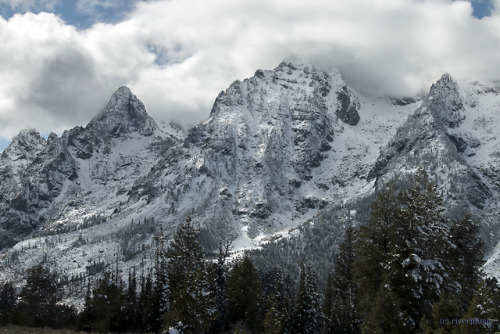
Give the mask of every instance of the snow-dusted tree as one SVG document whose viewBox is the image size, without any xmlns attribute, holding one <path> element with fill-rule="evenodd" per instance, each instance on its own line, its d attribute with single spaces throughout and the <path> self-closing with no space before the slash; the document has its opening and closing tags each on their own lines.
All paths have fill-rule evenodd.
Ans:
<svg viewBox="0 0 500 334">
<path fill-rule="evenodd" d="M 216 308 L 213 295 L 210 292 L 207 269 L 200 243 L 199 229 L 194 226 L 189 217 L 184 224 L 180 225 L 166 253 L 167 263 L 167 274 L 170 292 L 169 308 L 163 317 L 163 328 L 177 327 L 182 328 L 184 332 L 202 333 L 208 330 L 217 315 Z"/>
<path fill-rule="evenodd" d="M 45 326 L 53 326 L 57 321 L 58 312 L 57 305 L 59 298 L 58 294 L 59 290 L 57 283 L 57 277 L 55 273 L 51 273 L 50 270 L 41 265 L 37 265 L 28 270 L 27 275 L 27 281 L 20 294 L 19 310 L 20 310 L 21 321 L 25 324 L 36 327 Z"/>
<path fill-rule="evenodd" d="M 401 319 L 394 317 L 391 321 L 396 321 L 402 324 L 410 324 L 412 331 L 417 331 L 420 321 L 424 315 L 430 315 L 433 304 L 439 300 L 449 282 L 447 270 L 449 266 L 448 258 L 450 243 L 448 239 L 449 223 L 444 219 L 441 199 L 425 171 L 420 170 L 411 178 L 410 186 L 399 191 L 393 183 L 379 193 L 371 206 L 371 216 L 367 224 L 361 227 L 356 245 L 355 276 L 359 286 L 360 312 L 365 323 L 372 316 L 376 300 L 372 297 L 380 294 L 380 301 L 396 301 L 392 313 L 401 315 Z"/>
<path fill-rule="evenodd" d="M 265 332 L 271 334 L 281 334 L 290 333 L 290 320 L 292 315 L 291 304 L 291 296 L 286 286 L 283 275 L 281 270 L 278 269 L 274 275 L 274 279 L 275 289 L 268 299 L 269 308 L 264 320 L 264 324 Z"/>
<path fill-rule="evenodd" d="M 438 194 L 434 184 L 430 181 L 427 173 L 423 170 L 419 170 L 411 179 L 411 185 L 399 193 L 399 203 L 401 208 L 400 217 L 392 232 L 390 255 L 387 262 L 389 281 L 393 290 L 402 299 L 402 307 L 410 316 L 416 326 L 425 314 L 429 314 L 432 308 L 432 304 L 438 300 L 441 294 L 446 272 L 446 248 L 449 243 L 447 239 L 448 231 L 448 224 L 443 216 L 442 199 Z"/>
<path fill-rule="evenodd" d="M 241 321 L 245 324 L 248 329 L 252 331 L 258 332 L 262 330 L 263 322 L 263 318 L 262 283 L 258 272 L 248 254 L 245 254 L 244 257 L 236 262 L 231 271 L 228 280 L 228 289 L 227 294 L 228 298 L 229 320 L 234 324 Z"/>
<path fill-rule="evenodd" d="M 481 280 L 481 269 L 483 262 L 482 241 L 479 234 L 479 225 L 474 222 L 469 215 L 451 225 L 449 236 L 450 245 L 447 257 L 449 267 L 448 269 L 451 283 L 449 287 L 449 293 L 459 297 L 458 299 L 459 305 L 464 312 L 468 305 Z"/>
<path fill-rule="evenodd" d="M 119 332 L 125 330 L 126 323 L 125 319 L 125 315 L 121 308 L 126 304 L 126 297 L 123 288 L 123 284 L 120 279 L 113 277 L 110 272 L 105 272 L 103 276 L 98 282 L 93 291 L 93 295 L 91 301 L 91 308 L 93 315 L 92 331 L 101 332 Z"/>
<path fill-rule="evenodd" d="M 154 276 L 153 294 L 152 295 L 151 308 L 150 312 L 151 318 L 149 325 L 153 331 L 158 332 L 162 326 L 162 316 L 168 311 L 170 300 L 170 291 L 168 275 L 168 264 L 165 246 L 165 239 L 163 230 L 161 227 L 159 233 L 155 239 L 155 249 Z"/>
<path fill-rule="evenodd" d="M 499 321 L 500 317 L 500 288 L 496 279 L 489 278 L 482 281 L 479 285 L 473 296 L 470 305 L 462 319 L 470 322 L 475 320 L 482 323 L 475 323 L 474 326 L 467 325 L 461 327 L 462 333 L 497 333 L 500 329 Z"/>
<path fill-rule="evenodd" d="M 319 288 L 316 282 L 316 277 L 312 272 L 310 266 L 306 267 L 302 266 L 301 269 L 299 283 L 295 301 L 293 315 L 291 320 L 292 324 L 292 332 L 297 333 L 311 334 L 316 333 L 321 333 L 323 326 L 323 319 L 324 317 L 321 308 L 321 300 L 319 292 Z"/>
<path fill-rule="evenodd" d="M 217 317 L 213 323 L 210 332 L 215 333 L 222 331 L 227 325 L 228 316 L 227 295 L 227 290 L 228 268 L 226 261 L 229 254 L 231 243 L 229 242 L 223 243 L 221 240 L 219 243 L 217 260 L 209 266 L 209 271 L 210 291 L 214 297 L 217 313 Z"/>
<path fill-rule="evenodd" d="M 360 332 L 359 326 L 360 320 L 358 312 L 357 291 L 357 285 L 354 280 L 353 272 L 354 256 L 354 243 L 356 236 L 355 230 L 353 226 L 348 226 L 345 233 L 344 240 L 340 246 L 336 261 L 335 262 L 333 275 L 331 275 L 328 281 L 327 292 L 325 297 L 323 311 L 328 323 L 327 331 L 330 333 L 350 333 L 354 334 Z"/>
<path fill-rule="evenodd" d="M 386 274 L 383 278 L 378 291 L 373 297 L 373 301 L 372 308 L 366 312 L 361 325 L 361 329 L 363 333 L 376 334 L 388 334 L 411 333 L 415 332 L 413 322 L 402 305 L 402 300 L 393 290 Z"/>
</svg>

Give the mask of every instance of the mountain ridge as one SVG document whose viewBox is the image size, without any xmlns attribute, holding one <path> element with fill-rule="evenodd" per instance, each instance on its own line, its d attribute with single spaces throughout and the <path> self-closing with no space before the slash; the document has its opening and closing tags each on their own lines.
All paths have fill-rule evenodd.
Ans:
<svg viewBox="0 0 500 334">
<path fill-rule="evenodd" d="M 235 249 L 254 248 L 278 235 L 287 235 L 290 230 L 332 208 L 356 205 L 392 179 L 403 179 L 421 166 L 431 173 L 444 197 L 450 215 L 459 216 L 468 210 L 483 221 L 483 232 L 492 253 L 499 238 L 497 222 L 500 181 L 497 176 L 500 147 L 495 126 L 499 122 L 494 109 L 499 91 L 477 84 L 459 84 L 447 73 L 431 87 L 428 97 L 422 99 L 391 99 L 366 96 L 349 87 L 337 70 L 327 71 L 306 63 L 283 62 L 273 70 L 258 70 L 253 77 L 232 84 L 216 98 L 208 118 L 185 133 L 172 125 L 162 127 L 175 130 L 175 134 L 165 133 L 147 113 L 143 104 L 126 86 L 119 88 L 105 108 L 84 127 L 75 127 L 59 137 L 52 133 L 47 140 L 33 141 L 25 164 L 20 164 L 19 182 L 2 182 L 12 177 L 13 161 L 5 152 L 0 160 L 0 213 L 0 231 L 3 251 L 0 257 L 1 277 L 22 280 L 23 269 L 13 264 L 25 262 L 24 267 L 43 261 L 69 276 L 95 274 L 90 264 L 97 259 L 105 266 L 116 259 L 125 267 L 136 266 L 144 269 L 149 266 L 154 236 L 161 226 L 167 238 L 172 235 L 177 225 L 189 216 L 198 223 L 202 231 L 202 242 L 206 249 L 215 249 L 220 240 L 232 241 Z"/>
</svg>

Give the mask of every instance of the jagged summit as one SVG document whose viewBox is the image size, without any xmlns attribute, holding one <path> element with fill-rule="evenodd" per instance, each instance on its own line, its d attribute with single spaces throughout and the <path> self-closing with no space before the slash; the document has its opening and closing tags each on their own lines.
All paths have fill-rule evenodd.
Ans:
<svg viewBox="0 0 500 334">
<path fill-rule="evenodd" d="M 462 99 L 459 92 L 459 88 L 457 83 L 449 73 L 445 73 L 436 83 L 432 85 L 427 99 L 430 110 L 436 118 L 442 120 L 445 125 L 451 128 L 457 127 L 465 117 L 463 114 L 464 108 Z"/>
<path fill-rule="evenodd" d="M 46 143 L 44 139 L 37 130 L 33 129 L 22 129 L 19 134 L 15 136 L 10 144 L 4 151 L 2 154 L 2 158 L 10 158 L 11 160 L 15 160 L 24 159 L 31 160 L 35 154 L 45 147 Z"/>
<path fill-rule="evenodd" d="M 112 95 L 107 105 L 100 114 L 93 118 L 88 125 L 87 128 L 95 130 L 100 135 L 105 137 L 117 137 L 123 134 L 134 132 L 138 132 L 143 135 L 147 136 L 152 135 L 155 131 L 159 129 L 157 125 L 154 121 L 147 113 L 144 105 L 131 91 L 128 87 L 122 86 Z"/>
</svg>

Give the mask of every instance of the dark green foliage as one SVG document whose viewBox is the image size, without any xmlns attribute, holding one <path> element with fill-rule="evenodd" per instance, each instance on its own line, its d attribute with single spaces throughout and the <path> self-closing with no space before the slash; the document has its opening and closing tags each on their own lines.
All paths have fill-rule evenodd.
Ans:
<svg viewBox="0 0 500 334">
<path fill-rule="evenodd" d="M 230 243 L 223 244 L 222 241 L 219 243 L 217 261 L 208 267 L 209 274 L 210 290 L 212 295 L 214 296 L 214 300 L 217 316 L 210 329 L 210 333 L 217 333 L 223 330 L 227 327 L 228 323 L 227 287 L 228 271 L 228 267 L 226 263 L 226 260 L 229 255 Z"/>
<path fill-rule="evenodd" d="M 472 298 L 469 306 L 465 314 L 462 319 L 465 320 L 475 319 L 488 320 L 493 320 L 481 325 L 477 324 L 473 326 L 467 326 L 467 331 L 462 331 L 462 333 L 469 333 L 473 334 L 478 333 L 497 333 L 500 329 L 500 288 L 496 279 L 486 279 L 480 283 Z M 463 326 L 459 329 L 463 330 Z"/>
<path fill-rule="evenodd" d="M 90 303 L 90 310 L 91 314 L 90 318 L 93 320 L 91 324 L 91 330 L 98 332 L 115 332 L 124 331 L 126 324 L 126 320 L 125 315 L 122 311 L 123 306 L 126 305 L 127 298 L 124 291 L 122 282 L 116 278 L 112 278 L 110 273 L 106 272 L 102 278 L 98 281 L 97 285 L 94 289 Z"/>
<path fill-rule="evenodd" d="M 149 307 L 147 325 L 151 331 L 158 332 L 162 327 L 162 316 L 169 310 L 170 298 L 170 288 L 169 284 L 167 256 L 165 246 L 165 239 L 163 233 L 163 229 L 160 229 L 160 233 L 155 239 L 156 248 L 154 266 L 154 278 L 153 289 L 151 297 L 151 304 Z"/>
<path fill-rule="evenodd" d="M 469 302 L 480 281 L 480 275 L 481 267 L 484 263 L 483 259 L 482 242 L 479 236 L 479 226 L 468 215 L 461 220 L 451 225 L 449 238 L 451 245 L 449 252 L 449 267 L 450 279 L 456 284 L 450 287 L 450 293 L 458 297 L 458 303 L 464 312 L 467 307 Z"/>
<path fill-rule="evenodd" d="M 138 304 L 139 304 L 137 315 L 138 327 L 143 329 L 145 331 L 153 331 L 153 325 L 157 316 L 157 310 L 154 309 L 155 301 L 153 286 L 153 281 L 152 274 L 151 271 L 148 275 L 144 276 L 144 273 L 141 277 L 141 286 Z"/>
<path fill-rule="evenodd" d="M 334 272 L 329 278 L 324 302 L 323 309 L 327 322 L 327 333 L 360 333 L 359 326 L 361 321 L 358 314 L 357 291 L 357 285 L 354 279 L 353 269 L 354 261 L 354 244 L 356 236 L 354 226 L 348 226 L 346 230 L 344 240 L 340 247 L 339 252 L 334 267 Z"/>
<path fill-rule="evenodd" d="M 37 265 L 28 270 L 27 275 L 27 281 L 19 296 L 19 322 L 24 325 L 28 325 L 34 327 L 56 327 L 73 325 L 76 320 L 76 311 L 71 307 L 56 304 L 60 298 L 60 293 L 57 281 L 57 275 L 52 273 L 41 265 Z"/>
<path fill-rule="evenodd" d="M 321 302 L 318 285 L 317 285 L 315 276 L 312 272 L 310 267 L 306 267 L 302 266 L 294 307 L 293 315 L 291 320 L 293 333 L 302 333 L 306 334 L 321 333 L 323 326 L 323 315 L 321 311 Z"/>
<path fill-rule="evenodd" d="M 292 303 L 293 297 L 289 287 L 282 274 L 281 270 L 277 270 L 274 275 L 274 288 L 268 298 L 268 303 L 269 305 L 267 313 L 264 320 L 265 333 L 276 334 L 291 333 L 291 319 L 293 310 L 292 307 Z"/>
<path fill-rule="evenodd" d="M 419 331 L 420 327 L 433 328 L 433 304 L 435 314 L 442 313 L 435 304 L 448 294 L 459 294 L 464 291 L 458 300 L 460 309 L 470 298 L 470 291 L 474 291 L 475 285 L 478 279 L 481 254 L 477 227 L 468 217 L 453 225 L 443 216 L 442 201 L 429 177 L 423 170 L 419 170 L 413 177 L 409 186 L 400 190 L 392 183 L 379 193 L 371 205 L 371 215 L 368 223 L 360 228 L 355 248 L 354 272 L 359 291 L 359 308 L 363 323 L 362 329 L 364 333 L 404 331 L 410 333 Z M 442 300 L 446 305 L 450 301 Z M 389 320 L 392 324 L 384 323 Z"/>
<path fill-rule="evenodd" d="M 125 314 L 126 328 L 129 330 L 135 330 L 140 329 L 139 324 L 138 318 L 138 314 L 139 298 L 137 293 L 138 289 L 137 282 L 137 277 L 135 267 L 129 271 L 128 285 L 126 295 Z"/>
<path fill-rule="evenodd" d="M 402 300 L 392 289 L 387 278 L 383 278 L 378 290 L 374 296 L 371 309 L 367 310 L 363 318 L 361 329 L 363 333 L 385 334 L 412 333 L 414 325 L 406 311 L 402 306 Z"/>
<path fill-rule="evenodd" d="M 11 282 L 7 282 L 2 286 L 0 293 L 0 325 L 10 324 L 15 321 L 16 306 L 17 307 L 15 290 Z"/>
<path fill-rule="evenodd" d="M 253 263 L 248 254 L 245 254 L 244 257 L 236 262 L 230 273 L 227 290 L 229 315 L 229 319 L 232 323 L 243 322 L 249 330 L 257 332 L 261 331 L 263 327 L 263 313 L 262 286 L 260 277 Z"/>
<path fill-rule="evenodd" d="M 199 229 L 194 227 L 189 217 L 185 223 L 180 225 L 166 253 L 167 264 L 166 267 L 170 292 L 169 307 L 167 311 L 163 316 L 163 328 L 167 329 L 171 327 L 182 328 L 183 332 L 202 333 L 209 329 L 213 321 L 217 316 L 216 307 L 213 295 L 210 292 L 207 269 L 199 239 L 200 235 Z"/>
<path fill-rule="evenodd" d="M 90 281 L 88 281 L 87 290 L 85 300 L 84 308 L 78 316 L 77 329 L 83 331 L 90 332 L 92 328 L 92 324 L 94 321 L 95 313 L 92 308 L 92 297 L 91 286 Z"/>
<path fill-rule="evenodd" d="M 461 297 L 453 294 L 443 294 L 438 302 L 433 305 L 431 317 L 424 316 L 420 324 L 421 329 L 427 334 L 431 334 L 458 333 L 459 325 L 453 323 L 452 321 L 444 322 L 443 319 L 460 319 L 464 313 L 461 306 L 459 298 Z"/>
</svg>

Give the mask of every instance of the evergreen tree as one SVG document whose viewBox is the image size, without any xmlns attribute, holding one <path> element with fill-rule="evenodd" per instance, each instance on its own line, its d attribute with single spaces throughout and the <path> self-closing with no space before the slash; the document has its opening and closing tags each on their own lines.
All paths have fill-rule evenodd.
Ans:
<svg viewBox="0 0 500 334">
<path fill-rule="evenodd" d="M 379 331 L 383 324 L 377 328 L 366 329 L 371 320 L 375 320 L 374 313 L 378 312 L 375 303 L 394 304 L 398 311 L 393 314 L 390 322 L 403 324 L 408 332 L 418 332 L 420 322 L 425 315 L 428 319 L 432 312 L 432 307 L 449 288 L 453 284 L 448 273 L 451 267 L 450 257 L 452 245 L 448 237 L 450 223 L 443 217 L 442 200 L 425 171 L 420 170 L 411 178 L 409 187 L 398 191 L 394 183 L 388 185 L 387 190 L 381 190 L 371 205 L 371 215 L 367 225 L 361 227 L 355 247 L 356 256 L 354 262 L 355 279 L 359 286 L 359 303 L 361 316 L 364 322 L 363 332 Z M 385 317 L 378 317 L 378 322 Z"/>
<path fill-rule="evenodd" d="M 160 330 L 162 326 L 162 316 L 168 311 L 169 307 L 170 288 L 169 286 L 168 273 L 167 256 L 165 248 L 165 239 L 163 233 L 163 229 L 160 229 L 160 233 L 155 239 L 156 246 L 154 267 L 155 277 L 152 299 L 152 304 L 150 308 L 150 321 L 149 325 L 150 329 L 156 332 Z"/>
<path fill-rule="evenodd" d="M 78 321 L 77 328 L 78 330 L 83 331 L 90 332 L 92 328 L 92 325 L 95 320 L 95 312 L 92 308 L 92 294 L 91 285 L 89 279 L 87 286 L 84 308 L 78 317 Z"/>
<path fill-rule="evenodd" d="M 264 324 L 265 332 L 271 334 L 281 334 L 290 333 L 290 321 L 292 314 L 290 300 L 291 296 L 285 283 L 281 270 L 277 270 L 274 278 L 275 288 L 269 299 L 269 308 L 264 320 Z"/>
<path fill-rule="evenodd" d="M 500 330 L 500 326 L 499 322 L 500 318 L 500 288 L 496 279 L 486 279 L 480 283 L 473 296 L 467 311 L 463 317 L 463 320 L 468 322 L 467 325 L 460 326 L 460 332 L 470 334 L 481 333 L 495 333 Z M 472 326 L 468 324 L 474 321 L 478 321 Z"/>
<path fill-rule="evenodd" d="M 452 334 L 457 334 L 459 330 L 460 325 L 456 324 L 451 321 L 443 322 L 443 319 L 457 319 L 463 316 L 464 312 L 462 309 L 459 297 L 454 294 L 443 294 L 438 302 L 433 305 L 431 317 L 425 316 L 422 320 L 420 326 L 425 334 L 443 334 L 447 333 Z"/>
<path fill-rule="evenodd" d="M 19 306 L 21 319 L 22 323 L 35 327 L 52 326 L 56 325 L 57 319 L 57 306 L 59 289 L 57 283 L 57 276 L 41 265 L 37 265 L 29 269 L 27 273 L 27 281 L 20 294 L 20 301 Z"/>
<path fill-rule="evenodd" d="M 376 294 L 373 299 L 372 309 L 368 310 L 362 321 L 361 329 L 363 333 L 378 334 L 389 334 L 410 333 L 414 332 L 414 326 L 407 312 L 402 306 L 402 302 L 398 295 L 394 293 L 386 275 L 383 279 Z"/>
<path fill-rule="evenodd" d="M 292 332 L 297 333 L 309 334 L 316 333 L 321 333 L 322 327 L 323 315 L 321 311 L 321 303 L 318 285 L 317 285 L 315 276 L 311 271 L 310 267 L 305 268 L 302 265 L 300 276 L 292 320 Z"/>
<path fill-rule="evenodd" d="M 322 311 L 325 316 L 325 332 L 330 334 L 333 330 L 332 309 L 334 301 L 333 276 L 333 271 L 328 276 L 326 286 L 325 293 L 323 301 Z"/>
<path fill-rule="evenodd" d="M 387 265 L 392 247 L 393 237 L 393 232 L 400 219 L 400 206 L 397 200 L 398 189 L 393 181 L 383 189 L 379 191 L 374 201 L 370 203 L 371 213 L 366 225 L 362 225 L 359 229 L 357 240 L 355 244 L 354 273 L 355 281 L 357 282 L 359 291 L 358 297 L 360 310 L 363 320 L 366 316 L 366 314 L 372 310 L 374 297 L 378 292 L 382 283 L 382 279 L 388 270 Z"/>
<path fill-rule="evenodd" d="M 261 332 L 263 325 L 263 308 L 262 285 L 260 277 L 253 263 L 248 254 L 245 254 L 242 259 L 236 262 L 230 273 L 227 291 L 228 300 L 229 318 L 230 322 L 235 324 L 241 320 L 249 330 L 256 332 Z"/>
<path fill-rule="evenodd" d="M 156 314 L 157 310 L 154 310 L 154 295 L 152 274 L 150 271 L 145 277 L 144 272 L 141 276 L 141 286 L 139 298 L 139 305 L 137 317 L 138 327 L 142 329 L 142 331 L 149 332 L 155 331 L 152 324 L 154 324 L 156 318 Z"/>
<path fill-rule="evenodd" d="M 226 243 L 224 246 L 221 240 L 219 243 L 217 260 L 209 269 L 210 285 L 210 289 L 214 299 L 217 312 L 217 317 L 210 330 L 211 333 L 217 333 L 226 328 L 228 319 L 227 292 L 227 273 L 228 269 L 226 265 L 226 260 L 229 254 L 231 243 Z"/>
<path fill-rule="evenodd" d="M 163 317 L 163 328 L 167 329 L 171 327 L 180 327 L 184 332 L 201 333 L 206 332 L 210 327 L 217 315 L 214 299 L 210 291 L 210 287 L 208 279 L 208 274 L 200 242 L 200 233 L 199 229 L 194 227 L 189 217 L 185 223 L 180 225 L 166 253 L 167 261 L 167 275 L 169 283 L 170 293 L 169 308 Z"/>
<path fill-rule="evenodd" d="M 479 227 L 477 223 L 473 222 L 468 214 L 461 220 L 451 225 L 450 232 L 450 241 L 451 245 L 448 256 L 450 279 L 452 284 L 449 288 L 449 293 L 459 297 L 458 302 L 464 313 L 468 305 L 481 280 L 481 268 L 484 262 L 482 249 L 483 245 L 479 233 Z"/>
<path fill-rule="evenodd" d="M 17 306 L 15 290 L 11 282 L 6 282 L 3 286 L 0 292 L 0 325 L 4 325 L 7 324 L 12 323 L 16 320 L 15 318 L 15 314 Z"/>
<path fill-rule="evenodd" d="M 354 243 L 356 236 L 354 226 L 348 226 L 346 230 L 344 240 L 340 246 L 339 251 L 334 267 L 334 273 L 329 280 L 329 284 L 327 296 L 330 300 L 325 299 L 323 311 L 330 324 L 328 333 L 350 333 L 354 334 L 360 332 L 359 327 L 360 321 L 358 313 L 357 296 L 357 285 L 354 280 L 353 270 L 354 258 Z"/>
<path fill-rule="evenodd" d="M 129 269 L 128 285 L 126 298 L 127 300 L 125 311 L 126 315 L 126 326 L 127 330 L 134 330 L 139 329 L 137 317 L 137 313 L 139 302 L 137 292 L 137 278 L 135 268 L 134 266 L 132 269 Z"/>
<path fill-rule="evenodd" d="M 105 272 L 102 278 L 98 281 L 97 285 L 94 289 L 90 307 L 94 316 L 93 322 L 91 327 L 92 331 L 103 332 L 119 332 L 124 330 L 126 323 L 124 314 L 122 311 L 122 306 L 126 304 L 126 297 L 123 288 L 123 284 L 116 277 L 112 277 L 111 273 Z"/>
</svg>

